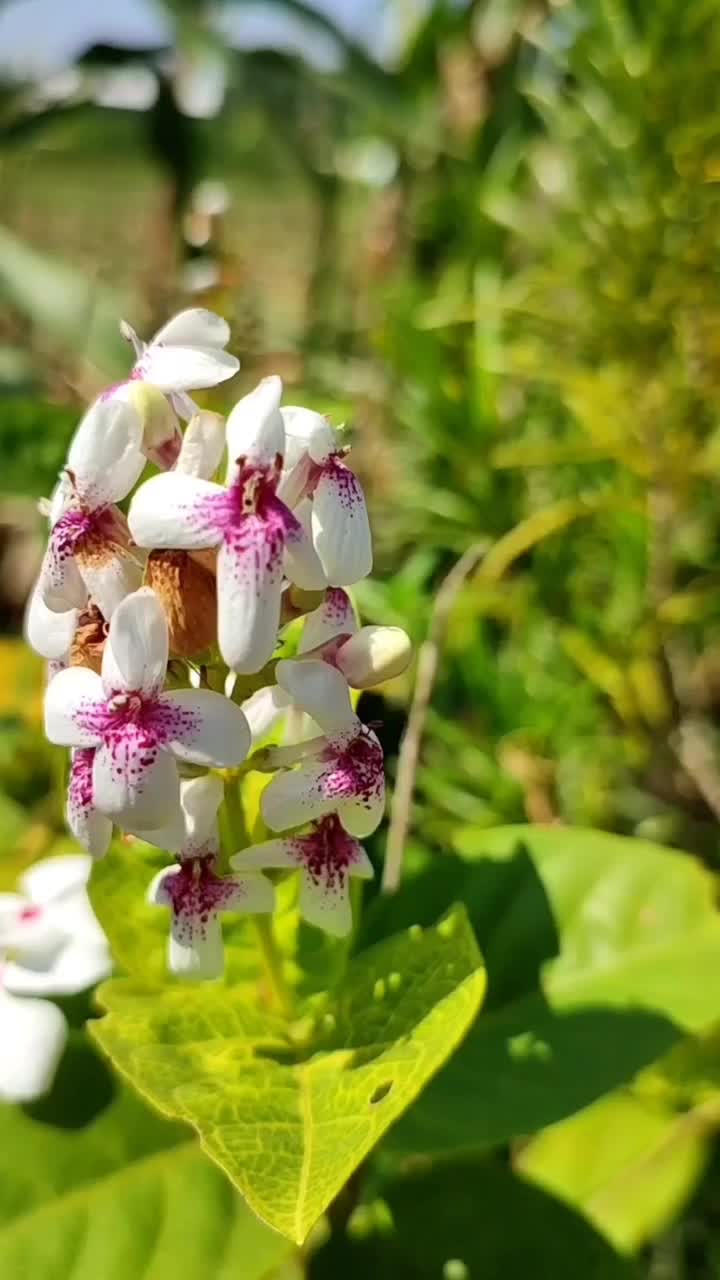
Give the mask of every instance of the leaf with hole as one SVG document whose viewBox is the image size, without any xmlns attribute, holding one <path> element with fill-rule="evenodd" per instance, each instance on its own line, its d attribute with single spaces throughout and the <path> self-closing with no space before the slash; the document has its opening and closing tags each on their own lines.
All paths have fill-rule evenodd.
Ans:
<svg viewBox="0 0 720 1280">
<path fill-rule="evenodd" d="M 121 1072 L 164 1112 L 194 1125 L 205 1149 L 224 1169 L 262 1220 L 301 1243 L 360 1163 L 457 1046 L 478 1012 L 484 989 L 484 972 L 475 939 L 463 909 L 457 908 L 434 928 L 410 930 L 369 950 L 353 962 L 336 992 L 290 1025 L 256 1007 L 244 987 L 149 987 L 125 978 L 103 985 L 98 996 L 108 1015 L 92 1026 L 93 1034 Z"/>
</svg>

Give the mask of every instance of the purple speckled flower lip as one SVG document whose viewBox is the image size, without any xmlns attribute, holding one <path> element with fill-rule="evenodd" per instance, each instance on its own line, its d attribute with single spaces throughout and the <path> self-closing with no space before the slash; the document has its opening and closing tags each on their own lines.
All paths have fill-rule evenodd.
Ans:
<svg viewBox="0 0 720 1280">
<path fill-rule="evenodd" d="M 311 832 L 289 838 L 288 847 L 314 884 L 320 886 L 331 892 L 343 887 L 352 868 L 360 862 L 363 848 L 344 829 L 335 814 L 322 818 Z"/>
<path fill-rule="evenodd" d="M 209 922 L 221 911 L 239 909 L 247 892 L 246 886 L 240 881 L 219 877 L 215 872 L 216 860 L 214 855 L 197 857 L 183 862 L 163 879 L 162 888 L 169 901 L 174 917 L 174 928 L 180 939 L 189 943 L 196 935 L 206 935 Z"/>
</svg>

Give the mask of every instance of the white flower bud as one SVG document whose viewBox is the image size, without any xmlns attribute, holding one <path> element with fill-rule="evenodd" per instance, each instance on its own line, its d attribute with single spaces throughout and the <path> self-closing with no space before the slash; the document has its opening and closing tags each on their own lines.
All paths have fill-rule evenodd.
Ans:
<svg viewBox="0 0 720 1280">
<path fill-rule="evenodd" d="M 409 636 L 401 628 L 384 626 L 365 626 L 347 640 L 337 651 L 335 662 L 351 687 L 357 689 L 366 689 L 391 679 L 405 670 L 410 662 L 412 648 Z"/>
</svg>

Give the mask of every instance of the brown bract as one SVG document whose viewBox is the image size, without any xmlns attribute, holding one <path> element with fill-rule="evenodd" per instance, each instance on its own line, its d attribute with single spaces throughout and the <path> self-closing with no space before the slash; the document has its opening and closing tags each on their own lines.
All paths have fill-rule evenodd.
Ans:
<svg viewBox="0 0 720 1280">
<path fill-rule="evenodd" d="M 177 657 L 189 658 L 199 656 L 215 645 L 217 630 L 217 607 L 215 575 L 199 564 L 193 556 L 183 551 L 153 551 L 148 558 L 144 582 L 154 590 L 162 602 L 168 625 L 170 655 Z"/>
<path fill-rule="evenodd" d="M 100 674 L 102 661 L 103 650 L 107 634 L 107 625 L 99 609 L 91 603 L 80 615 L 70 654 L 70 665 L 87 667 Z"/>
</svg>

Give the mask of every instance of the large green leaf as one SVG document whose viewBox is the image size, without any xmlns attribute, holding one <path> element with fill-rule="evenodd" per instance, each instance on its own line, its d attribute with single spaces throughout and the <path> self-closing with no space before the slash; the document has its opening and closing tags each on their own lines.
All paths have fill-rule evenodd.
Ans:
<svg viewBox="0 0 720 1280">
<path fill-rule="evenodd" d="M 290 1027 L 254 1006 L 246 986 L 149 987 L 125 978 L 104 985 L 98 996 L 109 1015 L 93 1025 L 93 1033 L 116 1065 L 160 1110 L 195 1125 L 205 1150 L 223 1167 L 262 1219 L 300 1243 L 377 1141 L 415 1098 L 461 1040 L 478 1011 L 484 988 L 484 973 L 474 937 L 463 910 L 459 908 L 430 930 L 414 929 L 367 952 L 352 964 L 336 993 Z"/>
<path fill-rule="evenodd" d="M 711 1134 L 699 1111 L 677 1112 L 666 1100 L 645 1098 L 632 1093 L 616 1092 L 578 1114 L 536 1136 L 519 1155 L 518 1168 L 538 1185 L 580 1210 L 621 1250 L 634 1250 L 651 1239 L 669 1224 L 690 1196 L 708 1155 Z"/>
<path fill-rule="evenodd" d="M 350 1220 L 347 1232 L 338 1228 L 326 1245 L 310 1261 L 310 1280 L 368 1280 L 498 1280 L 639 1280 L 634 1264 L 618 1256 L 584 1219 L 548 1194 L 516 1177 L 500 1160 L 474 1160 L 418 1168 L 381 1188 L 384 1204 L 362 1206 Z"/>
<path fill-rule="evenodd" d="M 462 1047 L 391 1136 L 393 1144 L 405 1151 L 439 1151 L 476 1146 L 536 1131 L 571 1114 L 624 1082 L 667 1050 L 683 1032 L 700 1030 L 715 1019 L 720 1002 L 720 919 L 715 906 L 713 877 L 689 856 L 641 841 L 581 830 L 516 827 L 464 834 L 458 841 L 464 858 L 446 857 L 406 886 L 394 900 L 377 900 L 368 918 L 367 940 L 414 921 L 424 922 L 448 900 L 465 900 L 488 967 L 488 994 L 485 1010 Z"/>
<path fill-rule="evenodd" d="M 256 1280 L 270 1276 L 289 1255 L 289 1244 L 258 1221 L 238 1194 L 182 1128 L 152 1113 L 125 1089 L 91 1123 L 81 1130 L 69 1130 L 39 1121 L 17 1107 L 0 1107 L 0 1274 L 8 1280 L 136 1280 L 204 1280 L 209 1271 L 223 1280 Z"/>
</svg>

